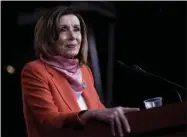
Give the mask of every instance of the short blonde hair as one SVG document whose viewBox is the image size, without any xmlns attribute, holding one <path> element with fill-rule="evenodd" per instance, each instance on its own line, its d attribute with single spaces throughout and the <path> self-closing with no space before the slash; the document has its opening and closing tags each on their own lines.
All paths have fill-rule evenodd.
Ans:
<svg viewBox="0 0 187 137">
<path fill-rule="evenodd" d="M 81 46 L 78 56 L 77 56 L 79 60 L 80 64 L 87 64 L 88 51 L 87 32 L 87 28 L 85 23 L 82 17 L 71 9 L 71 8 L 63 6 L 58 6 L 49 11 L 47 11 L 44 15 L 40 17 L 36 24 L 34 33 L 35 39 L 35 48 L 36 56 L 38 57 L 41 55 L 47 58 L 51 56 L 55 55 L 54 45 L 55 43 L 58 39 L 60 31 L 59 28 L 60 17 L 64 15 L 71 14 L 75 15 L 79 19 L 81 27 L 81 33 L 82 37 Z"/>
</svg>

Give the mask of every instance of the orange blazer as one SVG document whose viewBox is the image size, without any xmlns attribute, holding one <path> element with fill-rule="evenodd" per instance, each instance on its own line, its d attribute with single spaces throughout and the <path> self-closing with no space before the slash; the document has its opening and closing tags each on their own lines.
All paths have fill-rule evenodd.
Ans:
<svg viewBox="0 0 187 137">
<path fill-rule="evenodd" d="M 23 104 L 23 108 L 24 116 L 27 128 L 28 137 L 63 137 L 64 130 L 66 127 L 70 127 L 70 129 L 74 129 L 76 127 L 80 124 L 81 126 L 81 121 L 79 118 L 78 113 L 81 111 L 72 91 L 71 87 L 66 79 L 62 74 L 41 61 L 39 60 L 35 60 L 25 65 L 22 71 L 21 77 Z M 90 69 L 85 64 L 81 68 L 82 76 L 83 80 L 87 83 L 87 87 L 83 91 L 83 96 L 88 107 L 88 109 L 101 109 L 105 107 L 101 102 L 97 93 L 94 87 L 94 82 L 92 74 Z"/>
</svg>

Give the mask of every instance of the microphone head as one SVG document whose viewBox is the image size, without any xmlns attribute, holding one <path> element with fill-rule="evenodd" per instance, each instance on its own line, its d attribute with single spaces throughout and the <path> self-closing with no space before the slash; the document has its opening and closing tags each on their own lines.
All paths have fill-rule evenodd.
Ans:
<svg viewBox="0 0 187 137">
<path fill-rule="evenodd" d="M 123 62 L 119 60 L 117 60 L 117 64 L 118 63 L 122 66 L 129 69 L 133 70 L 137 72 L 140 72 L 147 73 L 147 72 L 137 65 L 135 64 L 131 66 L 129 66 Z"/>
<path fill-rule="evenodd" d="M 123 67 L 128 68 L 132 68 L 123 62 L 119 60 L 117 60 L 117 64 L 118 63 Z"/>
<path fill-rule="evenodd" d="M 146 71 L 142 69 L 142 68 L 135 64 L 135 65 L 132 66 L 133 68 L 139 72 L 147 73 L 146 72 Z"/>
<path fill-rule="evenodd" d="M 146 71 L 142 69 L 142 68 L 135 64 L 131 66 L 130 66 L 119 60 L 117 60 L 117 64 L 118 63 L 122 66 L 126 68 L 132 69 L 133 70 L 137 72 L 142 72 L 146 73 Z"/>
</svg>

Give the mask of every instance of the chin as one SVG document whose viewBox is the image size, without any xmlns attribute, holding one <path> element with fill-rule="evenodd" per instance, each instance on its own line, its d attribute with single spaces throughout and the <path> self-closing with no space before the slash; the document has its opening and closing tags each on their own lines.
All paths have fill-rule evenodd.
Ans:
<svg viewBox="0 0 187 137">
<path fill-rule="evenodd" d="M 78 52 L 68 52 L 65 56 L 68 58 L 73 58 L 77 56 L 78 54 Z"/>
</svg>

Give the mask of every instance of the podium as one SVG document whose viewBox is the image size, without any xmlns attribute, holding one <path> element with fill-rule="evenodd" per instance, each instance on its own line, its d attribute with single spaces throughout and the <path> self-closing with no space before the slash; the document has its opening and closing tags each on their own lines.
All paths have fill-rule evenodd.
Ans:
<svg viewBox="0 0 187 137">
<path fill-rule="evenodd" d="M 141 110 L 140 112 L 132 113 L 128 113 L 127 116 L 129 120 L 132 130 L 132 131 L 131 135 L 155 137 L 161 136 L 164 137 L 186 137 L 187 134 L 186 129 L 187 120 L 186 117 L 186 104 L 187 102 L 180 102 L 178 103 L 168 104 L 161 107 L 153 108 L 154 109 Z"/>
<path fill-rule="evenodd" d="M 150 109 L 144 109 L 137 112 L 132 112 L 125 114 L 127 117 L 129 121 L 130 127 L 131 125 L 131 133 L 125 133 L 124 137 L 145 137 L 143 136 L 150 137 L 186 137 L 186 129 L 187 131 L 186 124 L 187 124 L 186 117 L 186 101 L 182 102 L 164 105 L 161 107 L 154 108 Z M 105 123 L 93 121 L 88 124 L 88 125 L 84 130 L 80 130 L 74 131 L 75 135 L 75 137 L 112 137 L 112 133 L 111 133 L 109 125 Z"/>
</svg>

